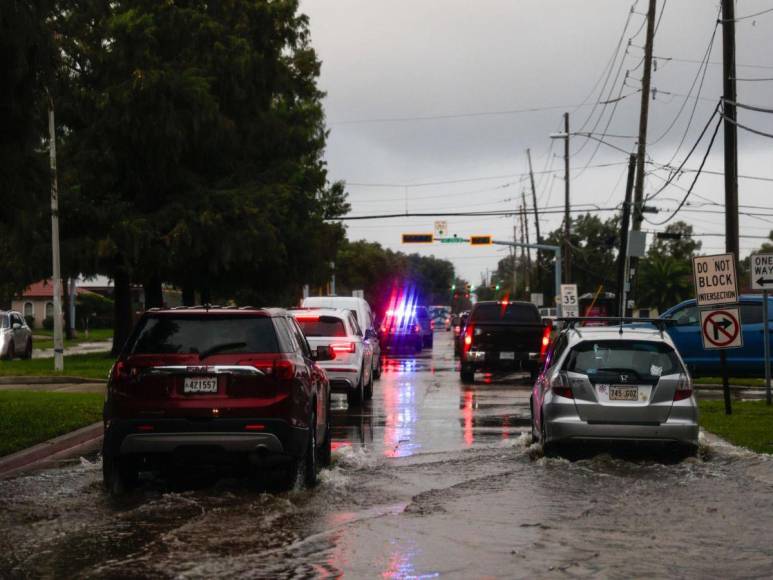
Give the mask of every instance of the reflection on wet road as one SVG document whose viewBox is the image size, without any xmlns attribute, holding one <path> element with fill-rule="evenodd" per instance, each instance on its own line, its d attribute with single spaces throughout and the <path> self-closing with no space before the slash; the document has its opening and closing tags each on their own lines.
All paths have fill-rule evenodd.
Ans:
<svg viewBox="0 0 773 580">
<path fill-rule="evenodd" d="M 347 409 L 345 398 L 336 398 L 333 406 L 334 466 L 322 473 L 320 485 L 312 491 L 261 493 L 252 480 L 191 481 L 176 487 L 152 479 L 133 496 L 114 503 L 102 493 L 99 457 L 90 457 L 59 468 L 0 482 L 0 577 L 324 577 L 344 575 L 355 577 L 496 577 L 769 576 L 773 565 L 773 460 L 718 444 L 705 444 L 700 457 L 679 462 L 652 451 L 592 454 L 573 461 L 543 458 L 537 445 L 529 445 L 528 383 L 519 376 L 481 378 L 469 387 L 459 382 L 448 334 L 437 333 L 434 352 L 388 359 L 371 403 L 359 409 Z"/>
</svg>

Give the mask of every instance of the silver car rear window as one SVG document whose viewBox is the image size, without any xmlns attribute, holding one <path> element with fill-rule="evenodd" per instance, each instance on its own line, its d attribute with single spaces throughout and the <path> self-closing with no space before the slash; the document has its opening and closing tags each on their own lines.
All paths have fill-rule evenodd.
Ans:
<svg viewBox="0 0 773 580">
<path fill-rule="evenodd" d="M 605 372 L 632 372 L 641 379 L 656 380 L 662 375 L 684 372 L 681 364 L 674 350 L 667 344 L 658 342 L 623 340 L 602 340 L 596 341 L 588 340 L 579 343 L 571 349 L 564 365 L 564 370 L 593 376 Z"/>
</svg>

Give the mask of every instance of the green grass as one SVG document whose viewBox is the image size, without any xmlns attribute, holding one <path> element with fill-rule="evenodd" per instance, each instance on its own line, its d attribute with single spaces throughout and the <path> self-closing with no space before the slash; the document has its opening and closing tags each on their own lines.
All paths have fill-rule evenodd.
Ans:
<svg viewBox="0 0 773 580">
<path fill-rule="evenodd" d="M 765 386 L 765 382 L 763 378 L 729 378 L 729 385 L 746 386 L 756 386 L 760 387 Z M 695 384 L 722 384 L 722 377 L 702 377 L 694 380 Z"/>
<path fill-rule="evenodd" d="M 84 331 L 78 331 L 77 336 L 71 340 L 64 339 L 64 347 L 73 346 L 85 342 L 95 342 L 104 341 L 112 339 L 113 333 L 113 329 L 91 329 L 87 338 Z M 53 330 L 37 329 L 33 331 L 33 347 L 36 349 L 53 349 Z M 36 338 L 38 337 L 47 337 L 45 338 Z"/>
<path fill-rule="evenodd" d="M 728 416 L 724 412 L 724 402 L 720 400 L 699 400 L 700 412 L 700 423 L 703 428 L 722 437 L 732 443 L 762 453 L 773 454 L 773 406 L 768 406 L 765 401 L 733 401 L 732 406 L 733 414 Z"/>
<path fill-rule="evenodd" d="M 23 360 L 19 359 L 9 360 L 0 360 L 0 376 L 74 376 L 102 380 L 106 380 L 108 372 L 115 359 L 109 353 L 91 353 L 87 354 L 64 356 L 64 372 L 58 373 L 54 370 L 54 358 Z"/>
<path fill-rule="evenodd" d="M 96 393 L 62 393 L 19 391 L 0 391 L 0 456 L 4 456 L 101 420 L 103 395 Z"/>
</svg>

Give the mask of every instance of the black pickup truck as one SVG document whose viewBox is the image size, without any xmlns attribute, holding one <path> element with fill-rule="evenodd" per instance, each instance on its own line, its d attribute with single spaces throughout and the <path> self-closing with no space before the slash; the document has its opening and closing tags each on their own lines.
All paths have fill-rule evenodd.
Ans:
<svg viewBox="0 0 773 580">
<path fill-rule="evenodd" d="M 543 363 L 550 337 L 551 325 L 543 322 L 536 306 L 529 302 L 509 302 L 483 301 L 475 304 L 465 329 L 462 344 L 460 376 L 463 383 L 473 383 L 475 372 L 504 372 L 529 371 L 533 380 L 535 379 Z"/>
</svg>

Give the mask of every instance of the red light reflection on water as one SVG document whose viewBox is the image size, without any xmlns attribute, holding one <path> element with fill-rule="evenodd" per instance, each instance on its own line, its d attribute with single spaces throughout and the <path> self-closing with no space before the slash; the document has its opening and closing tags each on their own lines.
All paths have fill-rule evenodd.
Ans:
<svg viewBox="0 0 773 580">
<path fill-rule="evenodd" d="M 467 447 L 471 447 L 474 441 L 473 424 L 474 391 L 469 390 L 464 393 L 463 415 L 464 421 L 464 440 Z"/>
</svg>

